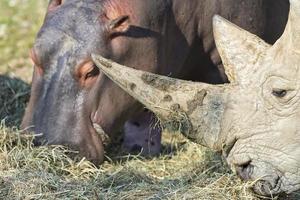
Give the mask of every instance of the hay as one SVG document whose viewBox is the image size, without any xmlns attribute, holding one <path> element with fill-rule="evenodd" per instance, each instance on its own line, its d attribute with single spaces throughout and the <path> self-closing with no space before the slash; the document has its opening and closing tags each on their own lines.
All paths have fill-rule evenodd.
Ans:
<svg viewBox="0 0 300 200">
<path fill-rule="evenodd" d="M 28 96 L 28 85 L 18 79 L 6 77 L 1 77 L 0 81 L 1 89 L 1 108 L 5 106 L 5 114 L 1 114 L 2 123 L 0 125 L 0 199 L 206 199 L 259 199 L 248 190 L 250 184 L 242 183 L 225 165 L 219 155 L 188 141 L 177 134 L 164 133 L 163 144 L 163 152 L 158 158 L 145 158 L 138 156 L 122 155 L 118 145 L 107 148 L 108 153 L 105 163 L 98 168 L 84 159 L 78 160 L 75 152 L 60 146 L 42 147 L 32 147 L 32 135 L 20 134 L 20 130 L 11 126 L 19 124 Z M 295 194 L 288 199 L 299 199 L 299 194 Z M 9 121 L 10 127 L 4 124 Z"/>
<path fill-rule="evenodd" d="M 23 81 L 16 78 L 11 78 L 7 76 L 4 76 L 0 75 L 0 119 L 5 120 L 7 126 L 14 126 L 20 124 L 20 121 L 23 115 L 27 100 L 29 99 L 29 85 L 24 82 Z"/>
<path fill-rule="evenodd" d="M 230 199 L 234 196 L 234 199 L 256 199 L 247 189 L 247 185 L 242 184 L 223 164 L 219 156 L 195 144 L 189 142 L 177 135 L 164 134 L 164 149 L 161 156 L 150 159 L 137 156 L 121 155 L 118 146 L 112 146 L 108 148 L 107 161 L 98 168 L 84 159 L 80 160 L 76 159 L 76 153 L 60 146 L 42 147 L 32 147 L 32 135 L 20 134 L 19 129 L 10 126 L 19 124 L 28 96 L 28 85 L 18 79 L 6 77 L 1 77 L 0 81 L 1 89 L 1 106 L 6 108 L 1 116 L 2 122 L 0 126 L 0 199 L 119 199 Z M 10 127 L 6 126 L 7 121 Z"/>
<path fill-rule="evenodd" d="M 206 199 L 227 199 L 240 194 L 248 197 L 248 192 L 244 190 L 246 186 L 240 185 L 236 187 L 231 183 L 240 184 L 234 176 L 229 174 L 227 169 L 222 166 L 220 160 L 210 153 L 205 151 L 194 144 L 182 144 L 177 151 L 173 150 L 174 155 L 166 154 L 161 157 L 148 160 L 142 158 L 131 156 L 127 156 L 119 158 L 114 154 L 110 161 L 106 161 L 100 168 L 97 168 L 85 160 L 77 162 L 73 161 L 68 155 L 70 151 L 62 147 L 45 147 L 33 148 L 31 144 L 32 137 L 27 135 L 20 135 L 17 130 L 7 129 L 2 124 L 0 135 L 0 186 L 0 198 L 7 199 L 51 199 L 55 198 L 66 199 L 156 199 L 164 198 L 177 199 L 189 198 Z"/>
<path fill-rule="evenodd" d="M 2 124 L 0 130 L 0 199 L 204 199 L 259 199 L 246 189 L 249 185 L 241 183 L 228 169 L 222 162 L 219 156 L 210 151 L 195 144 L 189 143 L 181 138 L 164 138 L 164 151 L 162 156 L 151 159 L 147 159 L 136 156 L 127 156 L 107 155 L 111 157 L 102 165 L 98 168 L 93 165 L 84 159 L 76 162 L 67 155 L 75 153 L 63 147 L 57 146 L 33 148 L 31 144 L 32 138 L 30 135 L 22 135 L 15 129 L 7 128 Z"/>
</svg>

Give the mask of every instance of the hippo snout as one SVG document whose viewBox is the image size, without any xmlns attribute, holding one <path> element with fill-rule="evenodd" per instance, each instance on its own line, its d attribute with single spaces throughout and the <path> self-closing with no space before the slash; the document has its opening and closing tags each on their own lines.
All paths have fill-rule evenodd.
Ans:
<svg viewBox="0 0 300 200">
<path fill-rule="evenodd" d="M 41 127 L 26 126 L 23 122 L 22 127 L 25 133 L 31 133 L 35 135 L 33 142 L 34 146 L 49 145 L 61 145 L 66 146 L 73 150 L 78 151 L 80 156 L 85 158 L 93 163 L 97 165 L 102 163 L 104 159 L 104 149 L 102 139 L 93 126 L 89 127 L 85 127 L 84 131 L 75 130 L 61 129 L 54 130 L 50 128 L 48 132 L 46 129 L 41 129 Z"/>
<path fill-rule="evenodd" d="M 84 135 L 88 137 L 86 137 L 78 144 L 79 148 L 79 151 L 81 155 L 86 157 L 89 160 L 95 164 L 99 164 L 103 163 L 104 157 L 104 148 L 102 140 L 100 135 L 98 135 L 98 134 L 94 128 L 91 128 L 90 132 L 87 134 Z"/>
</svg>

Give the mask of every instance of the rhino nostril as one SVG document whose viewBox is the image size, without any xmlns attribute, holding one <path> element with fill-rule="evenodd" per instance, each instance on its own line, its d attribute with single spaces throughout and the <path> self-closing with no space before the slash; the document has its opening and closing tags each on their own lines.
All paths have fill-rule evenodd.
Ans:
<svg viewBox="0 0 300 200">
<path fill-rule="evenodd" d="M 251 176 L 253 172 L 253 168 L 254 168 L 252 164 L 251 165 L 251 161 L 248 162 L 240 165 L 238 165 L 235 167 L 237 175 L 242 179 L 246 181 L 249 180 L 251 180 Z"/>
<path fill-rule="evenodd" d="M 254 186 L 253 188 L 252 188 L 255 193 L 263 195 L 267 195 L 267 196 L 272 194 L 272 186 L 268 181 L 260 180 L 261 181 L 257 181 L 257 182 Z"/>
</svg>

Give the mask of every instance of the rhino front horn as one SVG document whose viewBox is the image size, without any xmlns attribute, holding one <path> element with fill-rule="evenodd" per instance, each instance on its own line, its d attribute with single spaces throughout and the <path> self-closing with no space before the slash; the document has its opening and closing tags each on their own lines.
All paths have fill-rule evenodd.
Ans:
<svg viewBox="0 0 300 200">
<path fill-rule="evenodd" d="M 219 138 L 221 130 L 221 122 L 225 108 L 226 92 L 223 91 L 228 87 L 205 84 L 180 80 L 150 73 L 129 68 L 113 62 L 98 55 L 93 55 L 93 61 L 106 75 L 123 89 L 157 115 L 161 122 L 163 127 L 172 130 L 178 130 L 193 141 L 216 150 L 221 150 L 221 144 Z"/>
</svg>

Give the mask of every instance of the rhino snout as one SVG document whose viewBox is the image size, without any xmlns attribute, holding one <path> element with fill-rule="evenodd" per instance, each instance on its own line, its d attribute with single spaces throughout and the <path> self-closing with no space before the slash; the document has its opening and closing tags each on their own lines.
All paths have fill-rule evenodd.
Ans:
<svg viewBox="0 0 300 200">
<path fill-rule="evenodd" d="M 255 193 L 260 194 L 264 196 L 270 196 L 278 194 L 281 192 L 281 180 L 279 176 L 275 176 L 270 180 L 258 180 L 254 185 L 252 188 Z"/>
<path fill-rule="evenodd" d="M 256 162 L 249 159 L 248 161 L 243 163 L 244 164 L 234 164 L 234 168 L 237 175 L 244 181 L 252 181 L 251 186 L 251 188 L 254 192 L 263 196 L 269 196 L 276 195 L 282 193 L 284 189 L 283 184 L 282 176 L 281 172 L 280 172 L 272 166 L 265 163 Z"/>
<path fill-rule="evenodd" d="M 260 194 L 264 196 L 268 196 L 279 193 L 280 191 L 280 178 L 278 175 L 264 176 L 266 177 L 257 178 L 253 177 L 254 172 L 255 168 L 251 163 L 251 161 L 241 165 L 237 165 L 235 166 L 235 170 L 237 174 L 242 180 L 247 181 L 254 181 L 253 184 L 252 188 L 255 193 Z"/>
</svg>

